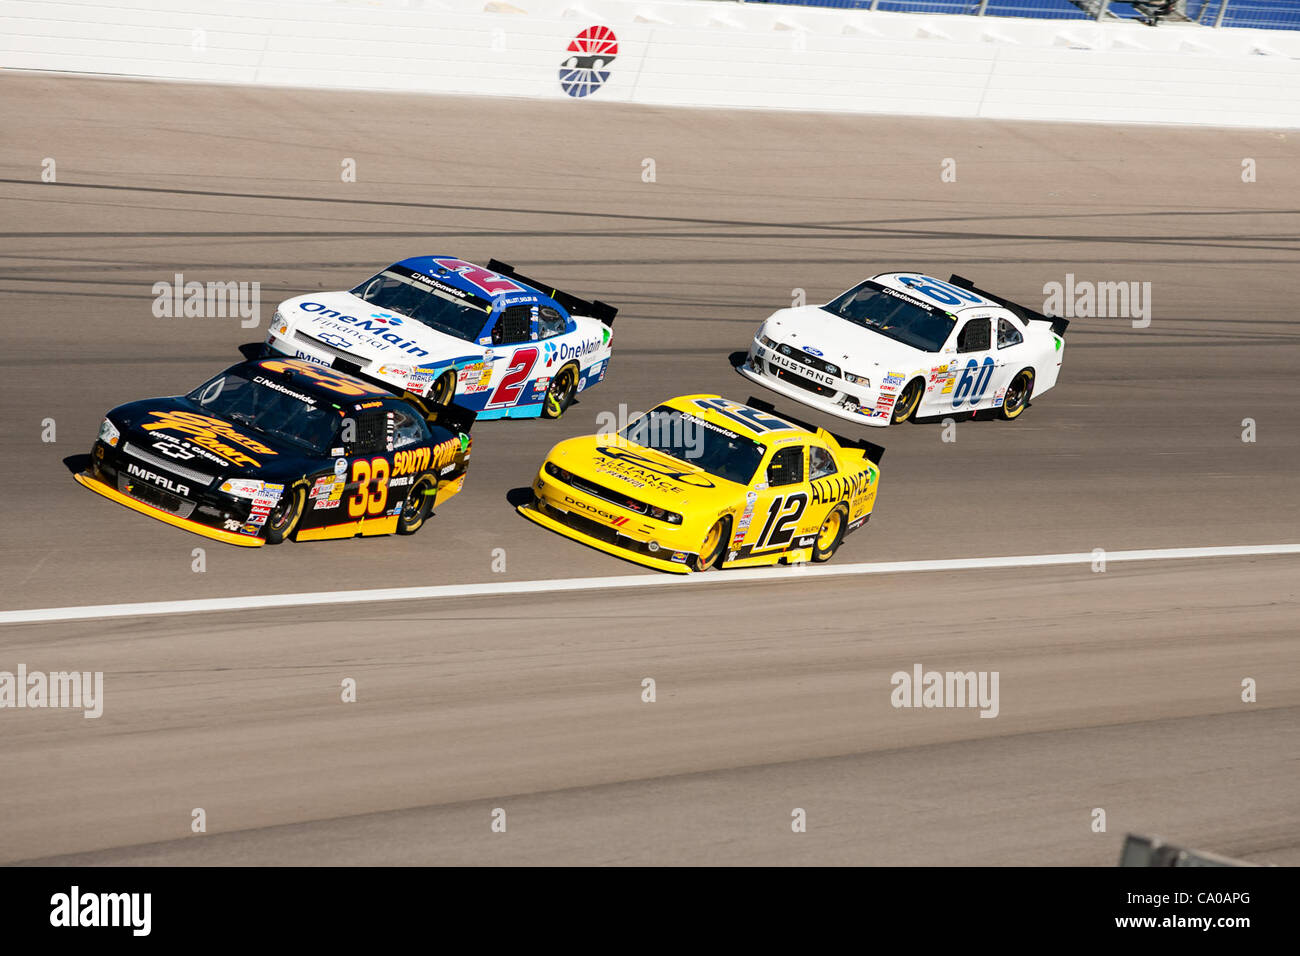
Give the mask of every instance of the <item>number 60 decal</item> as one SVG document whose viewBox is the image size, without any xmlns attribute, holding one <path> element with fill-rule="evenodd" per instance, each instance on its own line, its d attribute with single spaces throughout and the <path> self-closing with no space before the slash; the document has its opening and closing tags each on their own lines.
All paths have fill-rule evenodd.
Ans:
<svg viewBox="0 0 1300 956">
<path fill-rule="evenodd" d="M 967 401 L 973 406 L 978 404 L 986 392 L 992 377 L 995 363 L 992 357 L 988 355 L 980 365 L 975 358 L 969 359 L 954 390 L 952 407 L 957 408 Z"/>
</svg>

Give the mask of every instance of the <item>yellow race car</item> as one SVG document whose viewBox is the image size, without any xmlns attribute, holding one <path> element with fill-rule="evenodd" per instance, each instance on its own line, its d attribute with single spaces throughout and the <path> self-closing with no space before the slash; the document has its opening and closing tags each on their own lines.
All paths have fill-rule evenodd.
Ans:
<svg viewBox="0 0 1300 956">
<path fill-rule="evenodd" d="M 532 521 L 589 546 L 656 569 L 677 573 L 719 567 L 745 567 L 829 560 L 847 534 L 868 521 L 877 493 L 880 470 L 864 448 L 842 443 L 824 429 L 808 430 L 758 408 L 713 395 L 688 395 L 666 401 L 616 433 L 571 438 L 555 446 L 544 461 L 533 484 L 533 501 L 517 509 Z"/>
</svg>

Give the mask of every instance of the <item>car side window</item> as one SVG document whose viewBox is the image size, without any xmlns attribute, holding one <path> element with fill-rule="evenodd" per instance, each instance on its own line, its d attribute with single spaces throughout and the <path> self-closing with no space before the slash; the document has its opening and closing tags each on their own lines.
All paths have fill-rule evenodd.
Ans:
<svg viewBox="0 0 1300 956">
<path fill-rule="evenodd" d="M 773 487 L 801 483 L 803 479 L 804 463 L 804 446 L 797 445 L 780 449 L 774 455 L 768 468 L 768 484 Z"/>
<path fill-rule="evenodd" d="M 425 422 L 421 418 L 410 411 L 402 408 L 393 408 L 392 412 L 393 434 L 393 448 L 398 449 L 426 441 L 431 437 Z"/>
<path fill-rule="evenodd" d="M 566 331 L 566 323 L 563 317 L 557 310 L 545 306 L 540 308 L 538 317 L 539 325 L 539 339 L 545 339 L 562 334 Z"/>
<path fill-rule="evenodd" d="M 827 449 L 813 444 L 810 448 L 810 460 L 809 479 L 816 479 L 836 474 L 837 468 L 832 453 Z"/>
<path fill-rule="evenodd" d="M 959 334 L 957 345 L 959 353 L 987 351 L 991 346 L 991 321 L 987 319 L 973 319 L 968 321 Z"/>
<path fill-rule="evenodd" d="M 500 314 L 493 328 L 492 335 L 492 344 L 496 346 L 517 344 L 531 341 L 531 321 L 532 315 L 531 306 L 510 306 Z"/>
<path fill-rule="evenodd" d="M 1007 348 L 1019 344 L 1023 341 L 1023 337 L 1020 331 L 1008 320 L 1001 317 L 998 321 L 998 348 Z"/>
<path fill-rule="evenodd" d="M 351 455 L 371 455 L 385 451 L 387 442 L 387 413 L 381 409 L 374 409 L 357 414 L 355 420 L 355 436 L 351 444 Z"/>
</svg>

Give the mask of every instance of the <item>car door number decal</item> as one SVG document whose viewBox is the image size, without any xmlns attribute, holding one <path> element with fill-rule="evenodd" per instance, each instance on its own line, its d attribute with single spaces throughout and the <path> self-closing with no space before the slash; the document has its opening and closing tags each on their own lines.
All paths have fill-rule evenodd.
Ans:
<svg viewBox="0 0 1300 956">
<path fill-rule="evenodd" d="M 352 468 L 351 481 L 357 483 L 357 490 L 348 502 L 349 515 L 354 519 L 382 514 L 387 502 L 390 471 L 390 463 L 386 458 L 378 457 L 370 460 L 359 459 L 353 462 Z"/>
<path fill-rule="evenodd" d="M 968 360 L 955 389 L 953 395 L 953 407 L 958 408 L 967 400 L 971 406 L 978 405 L 986 392 L 993 375 L 995 363 L 991 356 L 986 356 L 982 364 L 973 358 Z"/>
<path fill-rule="evenodd" d="M 765 523 L 752 549 L 756 551 L 787 546 L 792 537 L 794 530 L 808 503 L 808 495 L 800 492 L 784 496 L 777 495 L 770 505 Z"/>
<path fill-rule="evenodd" d="M 523 389 L 538 358 L 539 350 L 532 346 L 516 349 L 508 364 L 505 374 L 498 385 L 491 401 L 485 406 L 489 408 L 503 407 L 516 404 Z"/>
</svg>

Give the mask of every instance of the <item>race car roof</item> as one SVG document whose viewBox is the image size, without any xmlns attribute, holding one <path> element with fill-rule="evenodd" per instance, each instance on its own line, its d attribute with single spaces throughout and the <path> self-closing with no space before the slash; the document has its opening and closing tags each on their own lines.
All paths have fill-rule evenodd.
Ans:
<svg viewBox="0 0 1300 956">
<path fill-rule="evenodd" d="M 807 429 L 779 417 L 763 409 L 752 407 L 746 403 L 724 398 L 716 394 L 691 394 L 665 400 L 663 404 L 690 414 L 706 422 L 751 438 L 762 444 L 771 444 L 777 440 L 795 436 L 807 438 L 814 434 Z"/>
<path fill-rule="evenodd" d="M 228 371 L 237 371 L 250 378 L 263 378 L 271 383 L 271 387 L 292 395 L 295 391 L 327 406 L 360 410 L 363 406 L 372 407 L 375 402 L 396 398 L 392 393 L 353 376 L 303 359 L 271 357 L 252 360 L 232 366 Z"/>
<path fill-rule="evenodd" d="M 490 301 L 496 307 L 527 303 L 547 306 L 556 309 L 567 316 L 568 310 L 551 296 L 515 276 L 506 276 L 453 256 L 436 255 L 410 257 L 393 264 L 431 277 L 476 299 Z"/>
<path fill-rule="evenodd" d="M 1001 305 L 975 292 L 918 272 L 897 272 L 880 274 L 872 277 L 873 281 L 951 314 L 955 315 L 971 310 L 1002 310 Z"/>
</svg>

